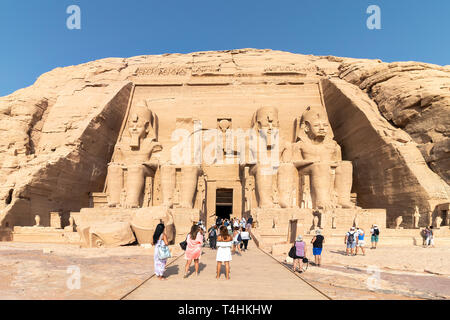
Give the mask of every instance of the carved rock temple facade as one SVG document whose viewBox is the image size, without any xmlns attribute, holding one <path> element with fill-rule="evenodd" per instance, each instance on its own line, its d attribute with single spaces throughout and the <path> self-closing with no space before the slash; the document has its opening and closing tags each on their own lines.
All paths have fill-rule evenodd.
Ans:
<svg viewBox="0 0 450 320">
<path fill-rule="evenodd" d="M 367 65 L 381 67 L 380 61 L 306 56 L 267 50 L 244 49 L 240 50 L 102 60 L 73 68 L 74 80 L 68 76 L 69 70 L 56 70 L 39 79 L 35 86 L 47 88 L 46 98 L 29 89 L 27 103 L 34 105 L 29 141 L 22 147 L 12 139 L 11 157 L 5 157 L 2 174 L 10 173 L 4 185 L 5 204 L 1 214 L 3 234 L 16 226 L 18 235 L 25 234 L 55 233 L 57 239 L 62 234 L 76 230 L 85 244 L 95 246 L 150 242 L 155 225 L 163 220 L 169 231 L 169 238 L 174 241 L 182 240 L 194 222 L 201 220 L 209 227 L 220 217 L 253 217 L 257 223 L 253 231 L 255 240 L 262 246 L 290 242 L 299 234 L 307 234 L 318 228 L 331 232 L 343 232 L 353 225 L 369 229 L 373 223 L 383 228 L 395 226 L 396 219 L 401 215 L 404 229 L 427 225 L 436 220 L 443 226 L 449 226 L 447 211 L 441 210 L 449 200 L 449 191 L 440 162 L 433 163 L 440 169 L 432 171 L 425 161 L 421 148 L 409 134 L 391 124 L 365 92 L 353 84 L 356 73 Z M 13 106 L 21 93 L 14 93 L 4 104 Z M 57 78 L 68 85 L 52 87 Z M 448 70 L 435 66 L 435 70 L 448 75 Z M 61 221 L 52 223 L 56 211 Z"/>
</svg>

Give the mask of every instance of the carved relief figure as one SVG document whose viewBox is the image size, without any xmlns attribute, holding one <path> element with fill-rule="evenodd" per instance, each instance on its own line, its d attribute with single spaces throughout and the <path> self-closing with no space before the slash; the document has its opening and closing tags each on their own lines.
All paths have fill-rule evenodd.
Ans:
<svg viewBox="0 0 450 320">
<path fill-rule="evenodd" d="M 299 171 L 300 175 L 309 175 L 310 179 L 311 195 L 313 203 L 313 208 L 320 209 L 330 209 L 339 206 L 345 208 L 350 208 L 355 206 L 350 202 L 352 182 L 352 165 L 350 161 L 342 161 L 341 148 L 329 135 L 329 126 L 326 113 L 321 109 L 308 107 L 301 117 L 297 122 L 296 135 L 296 141 L 292 149 L 294 164 Z M 333 194 L 336 193 L 337 204 L 333 202 Z M 335 174 L 333 180 L 333 170 L 334 168 Z"/>
<path fill-rule="evenodd" d="M 146 177 L 153 175 L 158 166 L 159 162 L 154 154 L 162 150 L 162 146 L 158 143 L 155 130 L 156 124 L 156 117 L 148 107 L 145 101 L 137 105 L 131 114 L 120 141 L 116 145 L 113 160 L 108 167 L 107 185 L 108 205 L 112 207 L 118 206 L 125 196 L 121 191 L 126 189 L 126 195 L 125 206 L 131 208 L 136 208 L 140 206 L 140 201 L 143 195 L 144 185 Z M 124 181 L 124 172 L 126 169 L 126 181 Z"/>
</svg>

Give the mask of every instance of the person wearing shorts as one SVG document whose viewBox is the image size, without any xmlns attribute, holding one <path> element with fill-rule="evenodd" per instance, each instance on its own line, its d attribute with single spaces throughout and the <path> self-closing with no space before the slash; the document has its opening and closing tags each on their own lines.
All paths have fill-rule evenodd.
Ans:
<svg viewBox="0 0 450 320">
<path fill-rule="evenodd" d="M 319 228 L 317 231 L 316 229 L 316 234 L 313 238 L 311 242 L 313 245 L 313 253 L 315 260 L 315 265 L 319 267 L 320 267 L 321 261 L 321 256 L 323 247 L 323 243 L 325 242 L 324 238 L 321 234 L 321 230 Z"/>
<path fill-rule="evenodd" d="M 357 239 L 356 241 L 357 236 L 356 232 L 355 227 L 351 227 L 350 231 L 346 233 L 345 239 L 344 242 L 346 245 L 347 246 L 346 250 L 346 254 L 347 256 L 351 254 L 351 255 L 355 255 L 355 251 L 356 245 Z"/>
<path fill-rule="evenodd" d="M 356 232 L 357 236 L 356 253 L 357 256 L 358 252 L 358 248 L 361 248 L 361 250 L 364 256 L 365 256 L 365 251 L 364 247 L 365 243 L 364 236 L 365 238 L 365 233 L 363 229 L 359 228 L 358 227 Z"/>
<path fill-rule="evenodd" d="M 379 240 L 379 230 L 377 225 L 373 225 L 371 229 L 371 242 L 372 246 L 371 249 L 376 249 L 377 244 Z"/>
</svg>

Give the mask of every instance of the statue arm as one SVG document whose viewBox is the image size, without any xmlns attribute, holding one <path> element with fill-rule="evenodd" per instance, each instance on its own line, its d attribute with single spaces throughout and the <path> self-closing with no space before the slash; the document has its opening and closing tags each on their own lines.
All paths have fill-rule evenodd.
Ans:
<svg viewBox="0 0 450 320">
<path fill-rule="evenodd" d="M 335 159 L 333 160 L 338 161 L 342 161 L 342 153 L 341 148 L 337 142 L 334 142 L 336 147 L 335 155 Z"/>
<path fill-rule="evenodd" d="M 301 142 L 297 142 L 299 143 L 294 144 L 292 152 L 293 152 L 293 159 L 297 159 L 293 161 L 294 166 L 298 169 L 314 163 L 314 161 L 309 160 L 305 160 L 302 153 L 302 147 Z"/>
</svg>

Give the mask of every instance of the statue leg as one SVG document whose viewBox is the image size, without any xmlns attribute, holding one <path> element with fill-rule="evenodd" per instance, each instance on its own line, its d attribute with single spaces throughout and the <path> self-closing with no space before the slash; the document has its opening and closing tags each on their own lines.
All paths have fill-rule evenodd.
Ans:
<svg viewBox="0 0 450 320">
<path fill-rule="evenodd" d="M 194 198 L 197 187 L 198 182 L 198 178 L 200 171 L 199 167 L 195 166 L 188 166 L 182 167 L 181 174 L 181 180 L 180 187 L 181 189 L 180 204 L 182 208 L 193 208 L 194 202 Z"/>
<path fill-rule="evenodd" d="M 351 208 L 355 206 L 350 200 L 351 196 L 352 182 L 353 175 L 352 177 L 353 169 L 351 161 L 342 161 L 336 169 L 335 185 L 335 189 L 338 197 L 338 204 L 344 208 Z"/>
<path fill-rule="evenodd" d="M 140 208 L 140 202 L 143 190 L 144 190 L 145 170 L 144 166 L 139 164 L 139 165 L 128 166 L 127 183 L 127 199 L 126 203 L 128 208 Z"/>
<path fill-rule="evenodd" d="M 120 196 L 122 191 L 123 185 L 123 170 L 121 166 L 115 163 L 111 163 L 108 165 L 107 180 L 107 190 L 108 206 L 113 207 L 117 206 L 120 202 Z"/>
<path fill-rule="evenodd" d="M 162 166 L 161 169 L 161 187 L 162 197 L 163 203 L 161 204 L 168 206 L 170 209 L 173 205 L 173 196 L 176 184 L 175 178 L 176 172 L 175 167 L 168 165 L 166 166 Z"/>
<path fill-rule="evenodd" d="M 297 171 L 294 165 L 290 163 L 281 163 L 278 170 L 278 174 L 277 181 L 279 196 L 279 203 L 282 208 L 290 208 L 293 206 L 292 201 L 292 191 L 295 189 L 294 182 L 295 175 Z"/>
<path fill-rule="evenodd" d="M 311 175 L 311 195 L 313 202 L 313 208 L 329 209 L 334 207 L 331 196 L 331 166 L 327 163 L 313 163 L 309 168 Z"/>
<path fill-rule="evenodd" d="M 255 176 L 256 190 L 258 198 L 259 206 L 261 208 L 268 208 L 273 207 L 272 189 L 273 177 L 272 167 L 269 165 L 264 166 L 257 164 L 252 168 L 251 173 Z"/>
</svg>

